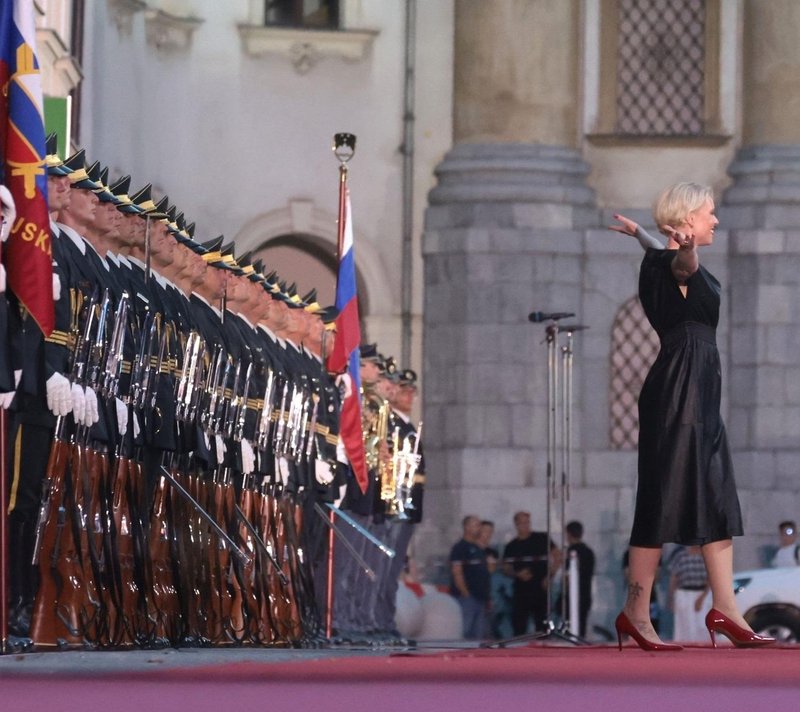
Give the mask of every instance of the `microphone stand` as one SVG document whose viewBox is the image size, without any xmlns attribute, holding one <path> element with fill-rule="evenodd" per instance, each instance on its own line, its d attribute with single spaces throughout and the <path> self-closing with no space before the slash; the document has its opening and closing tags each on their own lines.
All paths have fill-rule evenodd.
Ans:
<svg viewBox="0 0 800 712">
<path fill-rule="evenodd" d="M 562 521 L 561 550 L 564 555 L 566 546 L 563 528 L 565 524 L 565 502 L 569 497 L 569 479 L 571 444 L 572 382 L 573 358 L 573 333 L 587 327 L 576 325 L 559 327 L 558 321 L 562 314 L 551 314 L 546 327 L 547 361 L 547 456 L 546 479 L 546 539 L 548 568 L 546 582 L 546 614 L 543 631 L 539 631 L 480 645 L 485 648 L 503 648 L 510 644 L 534 641 L 557 640 L 577 645 L 588 645 L 587 641 L 568 630 L 564 613 L 560 623 L 556 624 L 552 616 L 552 579 L 550 575 L 550 547 L 552 527 L 552 502 L 560 495 L 560 512 Z M 560 488 L 556 486 L 554 472 L 557 467 L 559 418 L 559 399 L 564 408 L 561 422 L 561 462 L 562 466 Z M 563 386 L 559 393 L 559 365 L 557 357 L 559 334 L 563 329 L 567 334 L 567 345 L 561 349 L 561 365 L 563 373 Z M 562 569 L 566 571 L 567 557 L 563 556 Z M 566 597 L 562 589 L 562 612 L 565 605 Z"/>
</svg>

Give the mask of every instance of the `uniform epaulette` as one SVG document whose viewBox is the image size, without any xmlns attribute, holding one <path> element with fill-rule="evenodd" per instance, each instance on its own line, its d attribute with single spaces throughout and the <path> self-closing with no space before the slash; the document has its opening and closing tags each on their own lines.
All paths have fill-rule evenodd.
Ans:
<svg viewBox="0 0 800 712">
<path fill-rule="evenodd" d="M 76 340 L 75 335 L 64 331 L 57 330 L 53 330 L 49 336 L 45 338 L 45 342 L 52 343 L 72 349 L 75 345 Z"/>
</svg>

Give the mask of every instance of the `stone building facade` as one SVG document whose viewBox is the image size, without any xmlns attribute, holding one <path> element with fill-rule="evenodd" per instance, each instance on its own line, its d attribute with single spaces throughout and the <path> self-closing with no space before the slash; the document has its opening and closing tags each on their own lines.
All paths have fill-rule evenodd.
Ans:
<svg viewBox="0 0 800 712">
<path fill-rule="evenodd" d="M 353 131 L 360 145 L 351 169 L 359 272 L 367 337 L 395 354 L 406 348 L 423 381 L 422 412 L 429 474 L 425 518 L 414 545 L 427 577 L 437 576 L 464 514 L 474 512 L 496 521 L 499 540 L 511 535 L 511 513 L 528 508 L 542 528 L 549 502 L 558 533 L 563 502 L 547 493 L 547 376 L 544 326 L 527 321 L 529 311 L 567 311 L 589 329 L 575 333 L 570 496 L 563 513 L 586 524 L 586 540 L 599 554 L 594 622 L 607 625 L 623 594 L 620 563 L 632 517 L 636 472 L 634 397 L 654 345 L 635 302 L 640 247 L 605 228 L 617 211 L 650 225 L 650 204 L 663 185 L 688 178 L 715 188 L 721 227 L 703 259 L 725 287 L 719 337 L 725 383 L 724 411 L 735 459 L 747 534 L 736 543 L 736 567 L 758 566 L 780 519 L 799 515 L 800 320 L 794 308 L 800 288 L 800 3 L 786 0 L 339 0 L 340 26 L 330 31 L 265 29 L 263 0 L 91 0 L 69 3 L 42 0 L 39 27 L 45 91 L 52 95 L 80 94 L 80 141 L 89 155 L 166 193 L 198 224 L 200 237 L 235 236 L 241 253 L 293 235 L 286 264 L 334 247 L 337 167 L 326 149 L 334 131 Z M 412 260 L 403 263 L 404 123 L 413 118 Z M 404 105 L 404 78 L 413 72 L 413 116 Z M 415 9 L 410 65 L 405 27 L 409 5 Z M 333 278 L 330 271 L 299 261 L 315 281 Z M 411 317 L 410 344 L 401 344 L 400 325 Z M 401 307 L 403 284 L 412 287 L 406 314 Z M 83 8 L 82 26 L 71 16 Z"/>
<path fill-rule="evenodd" d="M 438 184 L 430 193 L 423 244 L 425 260 L 424 357 L 429 480 L 426 542 L 456 537 L 461 515 L 475 511 L 509 533 L 511 512 L 526 508 L 534 514 L 534 528 L 544 529 L 547 509 L 547 354 L 542 325 L 528 323 L 528 311 L 573 312 L 588 329 L 575 333 L 570 498 L 562 503 L 566 519 L 582 519 L 599 561 L 594 621 L 607 625 L 623 597 L 621 562 L 632 519 L 636 474 L 635 424 L 619 416 L 612 406 L 635 393 L 649 360 L 635 355 L 653 349 L 636 298 L 639 245 L 605 229 L 617 211 L 651 226 L 649 207 L 659 190 L 677 179 L 704 182 L 715 187 L 721 227 L 702 259 L 724 284 L 722 320 L 718 334 L 726 396 L 724 406 L 747 531 L 735 547 L 736 568 L 758 567 L 781 519 L 797 516 L 800 499 L 800 317 L 796 314 L 800 237 L 800 85 L 800 53 L 793 38 L 800 23 L 800 6 L 788 0 L 654 2 L 457 0 L 455 4 L 454 145 L 436 169 Z M 554 534 L 560 537 L 562 505 L 559 459 L 549 500 Z M 621 358 L 622 392 L 612 374 Z"/>
</svg>

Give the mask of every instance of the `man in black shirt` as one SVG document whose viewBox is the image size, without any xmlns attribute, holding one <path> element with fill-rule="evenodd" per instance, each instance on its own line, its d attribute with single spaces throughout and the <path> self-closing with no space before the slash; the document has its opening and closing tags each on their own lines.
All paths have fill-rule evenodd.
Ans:
<svg viewBox="0 0 800 712">
<path fill-rule="evenodd" d="M 507 575 L 514 579 L 512 606 L 512 624 L 514 635 L 522 635 L 527 632 L 529 619 L 532 615 L 536 630 L 543 630 L 548 615 L 547 604 L 547 588 L 549 580 L 559 567 L 560 553 L 545 532 L 532 532 L 529 512 L 519 511 L 514 516 L 514 524 L 517 530 L 517 537 L 508 543 L 504 552 L 504 569 Z"/>
<path fill-rule="evenodd" d="M 487 564 L 486 554 L 479 541 L 481 521 L 476 515 L 468 515 L 462 520 L 463 532 L 462 539 L 455 544 L 451 550 L 450 557 L 452 578 L 451 593 L 458 601 L 462 610 L 464 635 L 465 639 L 483 639 L 487 634 L 487 608 L 490 595 L 490 575 Z"/>
</svg>

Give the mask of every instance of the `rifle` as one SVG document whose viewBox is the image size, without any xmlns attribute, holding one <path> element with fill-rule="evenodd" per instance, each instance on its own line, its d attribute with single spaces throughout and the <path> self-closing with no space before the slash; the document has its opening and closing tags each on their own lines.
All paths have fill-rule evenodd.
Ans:
<svg viewBox="0 0 800 712">
<path fill-rule="evenodd" d="M 297 388 L 295 384 L 292 385 L 293 390 L 290 402 L 290 413 L 287 417 L 286 410 L 286 405 L 288 390 L 289 380 L 287 379 L 284 384 L 280 408 L 277 418 L 277 425 L 273 445 L 273 449 L 276 456 L 284 456 L 287 422 L 291 417 L 291 408 L 294 401 Z"/>
<path fill-rule="evenodd" d="M 296 422 L 291 445 L 291 455 L 293 460 L 298 464 L 302 464 L 305 453 L 305 440 L 306 430 L 308 426 L 309 412 L 309 398 L 303 393 L 295 417 Z"/>
<path fill-rule="evenodd" d="M 253 515 L 255 503 L 255 493 L 244 481 L 238 503 L 234 505 L 234 511 L 239 522 L 237 533 L 243 549 L 251 554 L 251 563 L 247 565 L 237 565 L 232 561 L 231 585 L 234 592 L 231 626 L 234 631 L 241 631 L 242 639 L 246 636 L 252 642 L 260 642 L 259 601 L 256 591 L 256 569 L 261 559 L 255 555 L 255 550 L 268 551 L 258 535 L 250 520 Z M 241 620 L 235 617 L 241 609 Z"/>
<path fill-rule="evenodd" d="M 305 458 L 309 464 L 313 463 L 313 453 L 316 441 L 316 435 L 320 397 L 318 394 L 312 392 L 311 397 L 313 405 L 310 423 L 308 430 L 307 441 L 305 449 Z"/>
<path fill-rule="evenodd" d="M 268 372 L 263 401 L 257 432 L 257 446 L 259 450 L 267 450 L 269 443 L 269 438 L 274 407 L 273 403 L 276 380 L 274 371 L 270 368 Z"/>
<path fill-rule="evenodd" d="M 222 374 L 218 387 L 215 392 L 214 406 L 212 412 L 211 429 L 213 433 L 221 435 L 224 433 L 225 423 L 225 417 L 229 400 L 226 394 L 227 390 L 227 385 L 233 365 L 231 359 L 225 354 L 224 368 Z M 240 367 L 240 363 L 237 361 L 237 371 Z"/>
<path fill-rule="evenodd" d="M 165 478 L 161 476 L 157 484 L 150 517 L 149 532 L 150 595 L 148 617 L 154 624 L 154 642 L 159 645 L 165 645 L 177 639 L 176 628 L 179 618 L 179 609 L 176 589 L 173 582 L 170 549 L 170 524 L 167 513 L 168 497 Z M 168 472 L 161 465 L 162 472 Z"/>
<path fill-rule="evenodd" d="M 230 396 L 229 398 L 227 388 L 225 389 L 224 408 L 224 414 L 219 425 L 219 431 L 224 437 L 229 439 L 233 437 L 235 427 L 238 422 L 238 412 L 241 402 L 241 398 L 239 394 L 239 390 L 242 383 L 242 361 L 237 359 L 234 371 L 233 385 L 230 391 Z"/>
<path fill-rule="evenodd" d="M 109 642 L 113 645 L 131 646 L 137 639 L 136 623 L 140 599 L 140 590 L 136 581 L 132 515 L 129 494 L 129 481 L 132 464 L 125 446 L 125 438 L 118 434 L 114 455 L 114 462 L 103 498 L 104 556 L 108 574 L 108 591 L 112 606 L 108 606 L 109 622 Z M 107 351 L 103 379 L 103 394 L 115 413 L 123 355 L 130 317 L 129 296 L 127 292 L 123 292 L 118 306 L 112 334 Z M 130 426 L 133 418 L 128 398 L 124 397 L 127 406 Z"/>
<path fill-rule="evenodd" d="M 217 522 L 215 518 L 203 507 L 179 481 L 161 465 L 161 481 L 169 483 L 172 487 L 191 507 L 196 514 L 209 526 L 211 531 L 215 534 L 219 543 L 217 547 L 211 547 L 211 550 L 225 551 L 236 556 L 244 564 L 248 564 L 250 560 L 249 556 L 239 548 Z M 212 593 L 212 597 L 215 592 L 219 599 L 219 608 L 215 611 L 211 611 L 219 616 L 219 620 L 215 618 L 210 621 L 209 633 L 212 640 L 220 640 L 222 631 L 222 626 L 230 613 L 225 595 L 227 591 L 227 584 L 219 577 L 220 584 Z M 218 500 L 215 493 L 215 503 L 223 513 L 225 504 L 221 486 Z M 212 582 L 214 574 L 220 571 L 213 564 L 214 558 L 219 562 L 219 557 L 209 552 L 211 563 Z M 227 577 L 227 569 L 221 569 L 224 573 Z"/>
<path fill-rule="evenodd" d="M 153 312 L 148 311 L 144 320 L 139 347 L 132 369 L 132 378 L 131 401 L 134 408 L 141 410 L 144 406 L 146 387 L 149 376 L 149 366 L 151 354 L 151 346 L 158 328 Z"/>
<path fill-rule="evenodd" d="M 281 568 L 289 583 L 286 587 L 286 596 L 288 600 L 288 610 L 284 609 L 284 617 L 282 621 L 288 639 L 293 643 L 299 642 L 303 634 L 298 597 L 298 574 L 293 555 L 293 548 L 290 544 L 290 533 L 293 528 L 291 522 L 293 514 L 291 510 L 292 504 L 288 496 L 284 495 L 276 503 L 274 514 L 275 518 L 275 537 Z"/>
<path fill-rule="evenodd" d="M 189 335 L 185 349 L 181 375 L 177 385 L 176 399 L 177 403 L 177 416 L 180 421 L 191 422 L 196 417 L 197 401 L 199 394 L 199 384 L 202 377 L 202 368 L 204 349 L 204 343 L 197 331 L 192 331 Z"/>
<path fill-rule="evenodd" d="M 203 406 L 200 415 L 201 424 L 205 431 L 210 434 L 214 432 L 213 428 L 214 422 L 214 414 L 216 410 L 219 393 L 219 383 L 224 367 L 223 363 L 227 358 L 227 354 L 221 345 L 217 343 L 213 356 L 208 373 L 208 377 L 205 383 L 203 391 Z"/>
<path fill-rule="evenodd" d="M 75 453 L 66 435 L 68 416 L 59 416 L 56 422 L 54 438 L 49 455 L 37 525 L 32 564 L 38 567 L 40 580 L 35 599 L 31 625 L 31 638 L 36 646 L 77 645 L 83 642 L 79 621 L 79 610 L 83 596 L 83 578 L 79 564 L 72 529 L 68 524 L 67 512 L 70 506 L 71 488 L 70 468 L 75 473 Z M 72 332 L 77 338 L 71 357 L 71 382 L 77 382 L 83 377 L 91 341 L 99 291 L 96 287 L 87 306 L 83 329 L 79 332 L 80 313 L 84 305 L 80 293 L 70 290 L 72 299 Z"/>
<path fill-rule="evenodd" d="M 110 629 L 108 616 L 111 606 L 108 601 L 110 588 L 106 583 L 106 563 L 102 557 L 104 546 L 104 513 L 108 511 L 101 501 L 101 493 L 107 485 L 108 473 L 108 457 L 96 448 L 89 447 L 90 427 L 82 426 L 77 429 L 74 446 L 81 467 L 73 471 L 77 478 L 74 484 L 75 495 L 74 522 L 80 547 L 79 552 L 84 574 L 84 586 L 85 596 L 82 615 L 85 634 L 92 643 L 104 644 L 109 642 Z M 97 323 L 87 361 L 87 377 L 82 385 L 92 388 L 96 393 L 100 391 L 106 346 L 106 331 L 111 303 L 110 292 L 106 289 L 100 306 Z"/>
<path fill-rule="evenodd" d="M 276 517 L 276 503 L 273 490 L 265 488 L 262 492 L 259 510 L 259 532 L 266 546 L 272 554 L 259 569 L 260 593 L 259 599 L 260 603 L 259 629 L 262 637 L 272 642 L 279 641 L 290 643 L 291 597 L 290 581 L 284 572 L 279 559 L 283 558 L 284 535 L 279 538 Z"/>
</svg>

